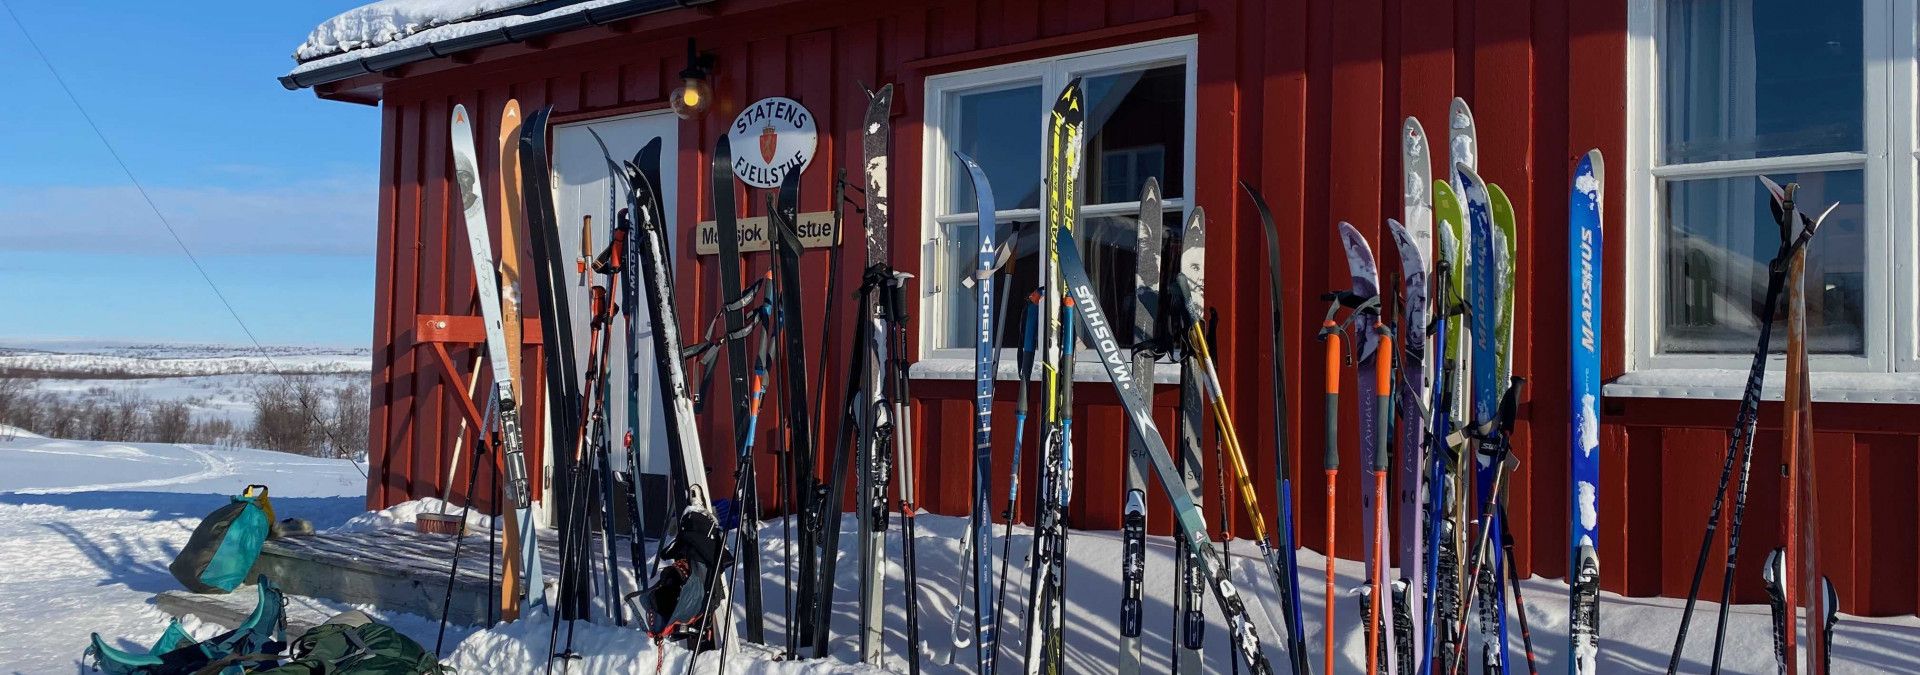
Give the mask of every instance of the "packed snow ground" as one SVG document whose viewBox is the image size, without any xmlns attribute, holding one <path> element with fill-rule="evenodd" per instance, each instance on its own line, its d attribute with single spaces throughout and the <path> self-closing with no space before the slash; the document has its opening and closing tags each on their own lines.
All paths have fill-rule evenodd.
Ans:
<svg viewBox="0 0 1920 675">
<path fill-rule="evenodd" d="M 74 673 L 89 632 L 97 631 L 119 646 L 141 649 L 162 631 L 168 618 L 152 606 L 152 595 L 178 587 L 165 568 L 200 519 L 250 482 L 269 484 L 278 514 L 309 519 L 319 528 L 372 529 L 407 526 L 414 513 L 440 507 L 429 499 L 370 514 L 362 512 L 364 479 L 350 463 L 258 451 L 172 445 L 81 442 L 21 437 L 0 443 L 0 593 L 0 670 L 11 673 Z M 1116 532 L 1075 532 L 1069 540 L 1067 670 L 1076 673 L 1108 673 L 1117 655 L 1120 541 Z M 927 673 L 973 673 L 971 648 L 954 653 L 950 619 L 961 591 L 957 576 L 964 519 L 922 515 L 919 520 L 921 627 Z M 1624 598 L 1606 594 L 1602 606 L 1602 673 L 1662 673 L 1679 615 L 1678 600 Z M 1864 619 L 1843 616 L 1836 631 L 1834 673 L 1920 672 L 1920 618 Z M 464 672 L 533 673 L 544 670 L 548 630 L 545 617 L 486 629 L 450 628 L 447 662 Z M 765 649 L 750 646 L 727 655 L 724 673 L 876 673 L 855 664 L 855 560 L 843 553 L 837 587 L 832 661 L 776 662 Z M 633 629 L 581 623 L 573 643 L 584 656 L 569 673 L 640 673 L 683 669 L 687 653 L 672 646 L 660 652 Z M 1171 540 L 1152 536 L 1149 544 L 1144 671 L 1168 672 L 1172 579 Z M 1566 671 L 1566 586 L 1536 577 L 1523 583 L 1534 646 L 1542 672 Z M 1734 607 L 1725 662 L 1727 673 L 1773 672 L 1769 614 L 1764 606 Z M 1283 641 L 1271 616 L 1273 590 L 1250 542 L 1234 545 L 1234 580 L 1251 599 L 1268 655 L 1284 673 Z M 767 568 L 763 583 L 770 642 L 781 644 L 787 629 L 782 566 L 786 522 L 775 520 L 761 528 Z M 1027 529 L 1015 528 L 1008 617 L 1002 633 L 1003 667 L 1020 663 Z M 1320 663 L 1323 559 L 1304 549 L 1300 554 L 1310 660 Z M 906 670 L 900 566 L 889 563 L 885 667 L 898 673 Z M 1361 669 L 1364 639 L 1353 599 L 1339 597 L 1336 641 L 1344 673 Z M 1704 672 L 1710 649 L 1714 605 L 1701 603 L 1683 672 Z M 1225 635 L 1209 600 L 1205 662 L 1208 673 L 1230 673 Z M 426 617 L 374 613 L 431 648 L 437 624 Z M 307 598 L 293 598 L 294 610 L 328 615 L 351 607 Z M 1343 590 L 1360 582 L 1362 565 L 1340 560 L 1335 567 Z M 697 672 L 720 672 L 719 653 L 701 654 Z M 188 628 L 203 637 L 221 629 L 189 619 Z M 854 548 L 851 518 L 843 523 L 843 552 Z M 897 557 L 898 537 L 889 536 L 889 547 Z M 1522 658 L 1516 633 L 1513 655 Z"/>
</svg>

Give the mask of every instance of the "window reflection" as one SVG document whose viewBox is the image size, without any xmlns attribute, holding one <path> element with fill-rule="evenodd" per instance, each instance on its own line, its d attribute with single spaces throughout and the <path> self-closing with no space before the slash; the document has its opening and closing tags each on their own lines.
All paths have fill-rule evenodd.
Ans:
<svg viewBox="0 0 1920 675">
<path fill-rule="evenodd" d="M 1749 353 L 1757 343 L 1761 312 L 1764 308 L 1769 263 L 1780 244 L 1780 233 L 1769 208 L 1770 196 L 1756 178 L 1740 177 L 1678 181 L 1667 184 L 1664 266 L 1665 318 L 1658 351 L 1672 354 Z M 1809 353 L 1864 355 L 1865 258 L 1864 175 L 1862 170 L 1769 174 L 1777 183 L 1801 182 L 1798 202 L 1813 216 L 1835 202 L 1840 203 L 1809 245 L 1805 281 Z M 1784 289 L 1771 342 L 1772 352 L 1783 353 L 1786 343 Z"/>
</svg>

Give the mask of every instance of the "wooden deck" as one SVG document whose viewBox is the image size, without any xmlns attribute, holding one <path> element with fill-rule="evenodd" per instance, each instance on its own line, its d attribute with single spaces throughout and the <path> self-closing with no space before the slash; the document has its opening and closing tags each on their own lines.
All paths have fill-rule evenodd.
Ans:
<svg viewBox="0 0 1920 675">
<path fill-rule="evenodd" d="M 455 540 L 451 536 L 422 534 L 406 530 L 329 534 L 268 540 L 251 574 L 270 578 L 290 596 L 304 596 L 438 619 L 448 588 L 448 565 L 454 558 Z M 459 565 L 447 611 L 450 622 L 477 625 L 497 616 L 497 588 L 489 570 L 487 539 L 483 534 L 467 537 L 461 547 Z M 189 613 L 229 627 L 246 617 L 254 604 L 251 585 L 225 595 L 201 595 L 172 590 L 156 596 L 157 607 L 176 616 Z M 543 566 L 550 581 L 560 568 L 558 544 L 549 536 L 540 541 Z M 292 617 L 295 623 L 317 623 L 328 618 L 316 609 L 313 617 Z M 599 544 L 594 542 L 589 550 L 599 551 Z M 495 551 L 496 570 L 500 553 Z"/>
</svg>

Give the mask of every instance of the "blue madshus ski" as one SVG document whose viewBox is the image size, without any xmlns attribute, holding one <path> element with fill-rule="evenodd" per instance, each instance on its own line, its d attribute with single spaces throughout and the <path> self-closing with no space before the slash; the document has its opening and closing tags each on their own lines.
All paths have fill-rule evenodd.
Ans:
<svg viewBox="0 0 1920 675">
<path fill-rule="evenodd" d="M 1062 230 L 1057 238 L 1058 271 L 1075 308 L 1080 324 L 1087 330 L 1086 341 L 1093 348 L 1107 373 L 1136 433 L 1147 445 L 1147 455 L 1173 507 L 1178 536 L 1186 542 L 1233 635 L 1234 650 L 1249 675 L 1271 675 L 1272 669 L 1262 650 L 1259 637 L 1243 601 L 1211 544 L 1203 514 L 1188 492 L 1177 487 L 1183 481 L 1155 425 L 1143 390 L 1144 384 L 1133 371 L 1129 357 L 1119 343 L 1115 328 L 1108 323 L 1070 232 Z"/>
<path fill-rule="evenodd" d="M 1301 604 L 1292 494 L 1292 466 L 1290 450 L 1290 408 L 1287 403 L 1285 330 L 1282 307 L 1281 252 L 1277 226 L 1262 195 L 1243 180 L 1240 185 L 1253 204 L 1263 226 L 1266 237 L 1270 294 L 1270 318 L 1274 353 L 1271 372 L 1274 394 L 1276 478 L 1279 515 L 1272 545 L 1280 550 L 1280 563 L 1274 573 L 1284 578 L 1276 580 L 1276 589 L 1279 593 L 1287 627 L 1290 664 L 1295 675 L 1310 675 L 1311 667 L 1307 652 Z"/>
<path fill-rule="evenodd" d="M 735 301 L 741 297 L 740 262 L 736 214 L 736 191 L 730 140 L 724 134 L 716 142 L 711 164 L 712 196 L 718 247 L 720 296 L 724 301 L 723 317 L 727 335 L 736 335 L 746 326 L 745 308 Z M 740 541 L 739 562 L 744 568 L 742 576 L 752 582 L 744 584 L 746 626 L 744 638 L 751 643 L 764 643 L 764 612 L 762 607 L 758 528 L 759 512 L 753 454 L 742 455 L 745 465 L 737 468 L 738 478 L 749 486 L 734 507 L 740 518 Z M 748 380 L 751 369 L 744 340 L 728 339 L 726 345 L 729 387 L 733 403 L 734 448 L 744 447 L 750 442 L 748 420 L 751 395 Z"/>
<path fill-rule="evenodd" d="M 991 563 L 992 525 L 989 500 L 992 464 L 991 423 L 998 349 L 995 339 L 995 270 L 997 266 L 994 221 L 995 205 L 991 187 L 978 163 L 956 150 L 955 155 L 967 169 L 976 200 L 978 242 L 974 282 L 977 302 L 975 360 L 975 434 L 972 511 L 969 526 L 971 534 L 971 588 L 976 627 L 976 671 L 982 675 L 993 675 L 992 658 L 998 647 L 994 622 L 989 618 L 997 615 L 992 594 L 992 568 Z M 959 612 L 956 608 L 955 626 L 959 625 Z"/>
<path fill-rule="evenodd" d="M 504 485 L 506 500 L 513 504 L 520 528 L 523 556 L 521 563 L 528 576 L 520 588 L 526 589 L 528 609 L 544 606 L 545 602 L 526 468 L 508 343 L 503 329 L 499 282 L 496 276 L 488 222 L 479 182 L 480 176 L 470 118 L 463 106 L 455 105 L 451 130 L 457 182 L 463 205 L 463 214 L 486 333 L 486 347 L 494 381 L 494 404 L 498 411 L 498 430 L 508 478 Z"/>
<path fill-rule="evenodd" d="M 1459 527 L 1457 466 L 1461 457 L 1449 438 L 1458 426 L 1453 412 L 1460 385 L 1453 366 L 1463 351 L 1459 341 L 1460 319 L 1459 240 L 1455 233 L 1464 217 L 1461 205 L 1447 180 L 1432 181 L 1435 210 L 1437 255 L 1434 268 L 1432 306 L 1436 382 L 1431 396 L 1431 424 L 1427 450 L 1430 460 L 1426 522 L 1427 542 L 1426 615 L 1419 675 L 1430 675 L 1438 662 L 1441 672 L 1451 671 L 1451 647 L 1457 638 L 1450 631 L 1459 600 L 1458 555 L 1454 534 Z"/>
<path fill-rule="evenodd" d="M 1205 581 L 1196 552 L 1182 539 L 1176 541 L 1176 577 L 1178 585 L 1174 603 L 1177 637 L 1171 641 L 1176 675 L 1199 675 L 1202 666 L 1201 655 L 1205 637 L 1204 603 Z M 1179 463 L 1178 483 L 1191 501 L 1198 504 L 1202 498 L 1200 427 L 1203 419 L 1200 373 L 1186 356 L 1184 341 L 1174 341 L 1180 347 L 1180 410 L 1177 420 Z M 1203 280 L 1205 251 L 1205 218 L 1203 209 L 1195 207 L 1185 223 L 1173 279 L 1183 276 L 1195 281 Z M 1203 303 L 1204 283 L 1195 283 L 1194 288 L 1185 290 L 1189 303 Z M 1184 313 L 1169 312 L 1180 316 L 1175 320 L 1184 320 Z M 1179 335 L 1185 331 L 1169 330 L 1170 334 Z"/>
<path fill-rule="evenodd" d="M 1409 116 L 1402 124 L 1403 228 L 1392 232 L 1401 261 L 1404 290 L 1400 323 L 1398 396 L 1399 444 L 1398 498 L 1401 527 L 1399 534 L 1400 576 L 1404 593 L 1394 597 L 1397 663 L 1403 675 L 1410 675 L 1426 650 L 1422 641 L 1414 638 L 1413 617 L 1424 617 L 1425 533 L 1422 503 L 1428 457 L 1425 451 L 1432 383 L 1426 360 L 1432 341 L 1428 335 L 1430 270 L 1433 258 L 1432 149 L 1419 120 Z"/>
<path fill-rule="evenodd" d="M 1046 286 L 1048 299 L 1043 305 L 1044 329 L 1041 334 L 1044 424 L 1046 430 L 1042 437 L 1041 476 L 1032 558 L 1026 628 L 1028 635 L 1025 670 L 1030 675 L 1058 672 L 1063 646 L 1059 593 L 1063 588 L 1065 520 L 1070 472 L 1069 412 L 1063 409 L 1071 382 L 1072 363 L 1063 356 L 1068 338 L 1061 337 L 1066 329 L 1062 316 L 1065 300 L 1058 282 L 1058 241 L 1071 238 L 1072 221 L 1077 217 L 1078 186 L 1085 115 L 1080 79 L 1074 79 L 1062 89 L 1048 116 L 1045 227 L 1046 254 L 1042 259 L 1042 283 Z"/>
<path fill-rule="evenodd" d="M 1463 316 L 1451 323 L 1448 339 L 1454 357 L 1450 365 L 1455 382 L 1450 413 L 1454 430 L 1467 430 L 1472 424 L 1473 389 L 1471 380 L 1475 354 L 1471 347 L 1474 337 L 1471 317 L 1463 315 L 1478 306 L 1467 295 L 1467 282 L 1476 261 L 1471 250 L 1465 188 L 1455 167 L 1463 165 L 1470 169 L 1477 169 L 1478 147 L 1477 128 L 1470 105 L 1457 96 L 1450 102 L 1447 124 L 1449 158 L 1445 163 L 1449 186 L 1458 205 L 1458 219 L 1451 222 L 1456 246 L 1453 285 Z M 1472 562 L 1466 559 L 1469 538 L 1468 525 L 1475 515 L 1471 510 L 1476 502 L 1472 488 L 1476 483 L 1473 443 L 1462 433 L 1447 437 L 1453 460 L 1450 465 L 1452 492 L 1448 510 L 1452 523 L 1450 530 L 1454 577 L 1445 582 L 1456 599 L 1463 599 L 1469 595 L 1466 574 Z M 1457 643 L 1468 639 L 1462 630 L 1448 636 Z"/>
<path fill-rule="evenodd" d="M 1577 165 L 1570 195 L 1568 265 L 1570 276 L 1569 322 L 1572 350 L 1570 358 L 1571 383 L 1570 468 L 1570 606 L 1569 631 L 1572 675 L 1596 675 L 1599 646 L 1599 590 L 1598 525 L 1600 361 L 1599 356 L 1603 251 L 1602 208 L 1605 174 L 1602 155 L 1596 148 L 1585 155 Z"/>
<path fill-rule="evenodd" d="M 1364 470 L 1371 471 L 1384 436 L 1390 432 L 1381 425 L 1381 393 L 1390 392 L 1393 382 L 1380 382 L 1376 366 L 1384 328 L 1380 320 L 1378 273 L 1374 255 L 1364 236 L 1350 224 L 1342 222 L 1339 231 L 1352 285 L 1351 293 L 1364 298 L 1374 298 L 1375 302 L 1358 310 L 1359 315 L 1353 322 L 1355 334 L 1354 353 L 1357 357 L 1357 405 L 1360 417 L 1361 464 Z M 1372 489 L 1362 489 L 1362 526 L 1364 558 L 1368 571 L 1387 554 L 1386 541 L 1376 536 L 1375 520 L 1383 515 L 1384 504 L 1379 504 Z M 1368 579 L 1361 584 L 1359 594 L 1363 602 L 1382 603 L 1380 615 L 1391 616 L 1388 599 L 1374 588 L 1370 573 Z M 1390 625 L 1379 632 L 1384 644 L 1392 644 Z M 1362 606 L 1362 626 L 1366 625 L 1371 605 Z"/>
<path fill-rule="evenodd" d="M 1472 414 L 1468 419 L 1474 449 L 1472 457 L 1475 468 L 1476 504 L 1492 503 L 1501 461 L 1494 436 L 1500 387 L 1499 376 L 1500 347 L 1497 332 L 1501 291 L 1495 251 L 1496 242 L 1491 202 L 1487 187 L 1471 167 L 1456 163 L 1454 174 L 1462 189 L 1468 222 L 1470 261 L 1467 270 L 1472 369 L 1470 382 Z M 1498 604 L 1498 581 L 1488 578 L 1498 563 L 1498 552 L 1484 551 L 1494 562 L 1483 565 L 1478 558 L 1471 561 L 1481 574 L 1464 582 L 1476 586 L 1481 603 L 1479 608 L 1483 672 L 1503 673 L 1505 666 L 1497 640 Z M 1480 514 L 1482 540 L 1498 529 L 1497 515 L 1490 512 Z"/>
<path fill-rule="evenodd" d="M 1129 438 L 1129 450 L 1126 462 L 1122 525 L 1123 532 L 1121 630 L 1118 671 L 1120 675 L 1139 675 L 1144 602 L 1143 598 L 1146 549 L 1146 480 L 1147 462 L 1145 446 L 1135 434 Z M 1136 234 L 1136 284 L 1134 296 L 1133 357 L 1134 371 L 1151 393 L 1156 359 L 1156 311 L 1159 306 L 1160 255 L 1163 241 L 1163 209 L 1158 179 L 1149 176 L 1142 189 Z"/>
</svg>

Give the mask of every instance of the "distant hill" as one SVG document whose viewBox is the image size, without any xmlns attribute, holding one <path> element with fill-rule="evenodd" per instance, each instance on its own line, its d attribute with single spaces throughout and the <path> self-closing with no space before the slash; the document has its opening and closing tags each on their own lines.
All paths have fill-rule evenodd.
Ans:
<svg viewBox="0 0 1920 675">
<path fill-rule="evenodd" d="M 370 372 L 371 351 L 363 347 L 342 347 L 270 345 L 263 350 L 252 346 L 211 344 L 69 339 L 0 339 L 0 370 L 19 376 L 49 379 L 94 379 L 157 378 L 239 374 L 349 374 Z"/>
</svg>

